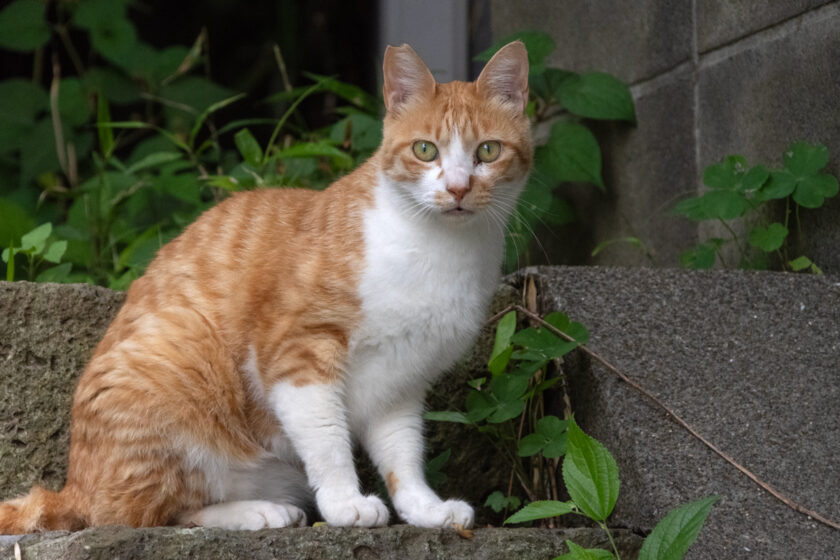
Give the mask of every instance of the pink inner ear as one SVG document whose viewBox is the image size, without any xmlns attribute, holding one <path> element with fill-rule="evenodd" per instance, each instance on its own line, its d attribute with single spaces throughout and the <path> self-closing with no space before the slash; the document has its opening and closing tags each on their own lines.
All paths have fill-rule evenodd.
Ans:
<svg viewBox="0 0 840 560">
<path fill-rule="evenodd" d="M 434 91 L 435 81 L 427 67 L 413 49 L 406 44 L 399 47 L 387 47 L 383 64 L 383 94 L 387 111 L 395 111 L 412 100 L 433 95 Z"/>
<path fill-rule="evenodd" d="M 518 110 L 524 110 L 528 97 L 528 79 L 529 67 L 526 50 L 522 42 L 516 41 L 505 46 L 496 53 L 487 64 L 477 80 L 477 85 L 482 92 L 503 102 L 515 105 Z"/>
</svg>

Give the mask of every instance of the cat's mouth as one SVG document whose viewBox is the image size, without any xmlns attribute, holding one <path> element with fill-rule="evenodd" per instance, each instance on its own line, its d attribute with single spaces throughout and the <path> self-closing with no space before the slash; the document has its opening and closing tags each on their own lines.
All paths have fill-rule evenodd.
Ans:
<svg viewBox="0 0 840 560">
<path fill-rule="evenodd" d="M 443 214 L 449 216 L 468 216 L 474 214 L 473 210 L 467 209 L 459 205 L 454 208 L 444 211 Z"/>
</svg>

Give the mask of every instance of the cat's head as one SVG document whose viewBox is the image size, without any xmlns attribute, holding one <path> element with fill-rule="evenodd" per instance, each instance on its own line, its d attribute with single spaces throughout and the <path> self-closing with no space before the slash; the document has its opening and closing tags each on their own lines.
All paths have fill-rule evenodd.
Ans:
<svg viewBox="0 0 840 560">
<path fill-rule="evenodd" d="M 518 40 L 500 49 L 487 64 L 475 82 L 436 83 L 430 71 L 409 45 L 387 48 L 384 59 L 384 96 L 386 111 L 380 156 L 381 168 L 391 188 L 395 189 L 414 214 L 456 223 L 469 221 L 482 214 L 506 218 L 523 187 L 533 158 L 529 122 L 524 112 L 528 97 L 528 60 L 525 46 Z"/>
</svg>

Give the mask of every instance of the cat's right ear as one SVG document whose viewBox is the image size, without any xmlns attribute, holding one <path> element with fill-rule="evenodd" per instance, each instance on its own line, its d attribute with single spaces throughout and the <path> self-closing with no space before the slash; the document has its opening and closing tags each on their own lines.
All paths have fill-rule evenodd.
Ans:
<svg viewBox="0 0 840 560">
<path fill-rule="evenodd" d="M 400 108 L 411 101 L 434 95 L 435 81 L 431 73 L 423 61 L 409 45 L 404 44 L 399 47 L 388 46 L 385 51 L 383 65 L 383 96 L 387 112 L 392 113 L 399 112 Z"/>
</svg>

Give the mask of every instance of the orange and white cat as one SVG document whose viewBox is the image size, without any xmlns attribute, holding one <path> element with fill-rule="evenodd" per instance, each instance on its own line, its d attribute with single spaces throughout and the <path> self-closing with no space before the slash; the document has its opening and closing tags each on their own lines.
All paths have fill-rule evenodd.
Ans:
<svg viewBox="0 0 840 560">
<path fill-rule="evenodd" d="M 426 484 L 423 472 L 422 410 L 425 391 L 474 341 L 499 278 L 505 223 L 525 182 L 532 160 L 530 129 L 524 110 L 528 96 L 528 60 L 524 44 L 515 41 L 498 51 L 475 82 L 438 83 L 410 46 L 388 47 L 384 59 L 385 116 L 382 146 L 366 163 L 325 190 L 266 189 L 237 194 L 207 212 L 159 252 L 144 276 L 133 283 L 123 306 L 97 348 L 74 393 L 67 485 L 57 494 L 37 487 L 27 496 L 0 504 L 0 534 L 112 524 L 150 526 L 182 523 L 240 529 L 302 525 L 314 504 L 330 526 L 380 526 L 388 523 L 389 511 L 379 497 L 361 494 L 353 458 L 353 442 L 361 442 L 382 475 L 397 513 L 405 522 L 422 527 L 471 526 L 474 510 L 461 500 L 441 500 Z"/>
</svg>

